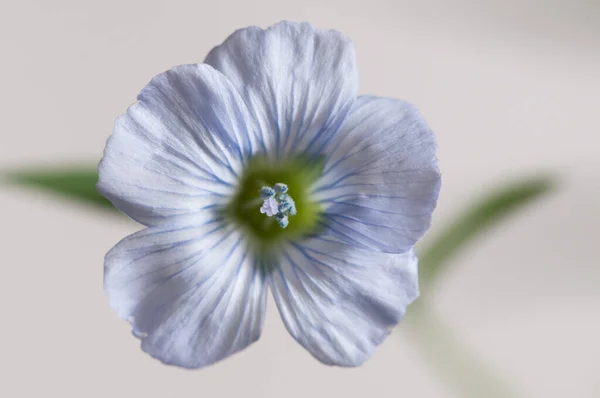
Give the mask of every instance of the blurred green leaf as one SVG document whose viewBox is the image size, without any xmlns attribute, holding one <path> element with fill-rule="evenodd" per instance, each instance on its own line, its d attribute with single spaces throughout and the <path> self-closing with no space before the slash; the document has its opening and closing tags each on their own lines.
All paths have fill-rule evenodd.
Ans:
<svg viewBox="0 0 600 398">
<path fill-rule="evenodd" d="M 443 267 L 455 254 L 483 231 L 508 216 L 535 199 L 550 191 L 554 184 L 554 179 L 546 176 L 528 179 L 502 187 L 489 195 L 482 200 L 469 206 L 450 226 L 440 232 L 429 246 L 421 252 L 419 264 L 420 283 L 423 288 L 429 286 L 445 267 Z"/>
<path fill-rule="evenodd" d="M 10 172 L 5 175 L 10 183 L 17 185 L 25 186 L 61 195 L 61 196 L 99 207 L 105 209 L 115 209 L 110 202 L 98 193 L 95 186 L 98 178 L 97 168 L 95 166 L 83 165 L 73 166 L 53 167 L 14 171 Z"/>
</svg>

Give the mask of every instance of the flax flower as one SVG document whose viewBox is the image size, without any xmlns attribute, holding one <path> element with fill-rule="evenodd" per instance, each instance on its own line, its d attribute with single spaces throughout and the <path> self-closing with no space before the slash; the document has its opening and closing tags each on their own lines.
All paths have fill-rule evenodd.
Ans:
<svg viewBox="0 0 600 398">
<path fill-rule="evenodd" d="M 358 95 L 358 72 L 353 44 L 340 32 L 317 30 L 309 24 L 282 22 L 264 30 L 253 26 L 237 31 L 209 53 L 204 63 L 176 67 L 153 78 L 126 113 L 118 118 L 99 167 L 98 190 L 125 214 L 147 227 L 119 242 L 105 257 L 105 287 L 111 307 L 131 324 L 144 350 L 165 363 L 193 369 L 209 365 L 247 347 L 259 338 L 263 325 L 267 294 L 271 291 L 288 332 L 311 354 L 326 365 L 356 366 L 366 361 L 404 315 L 406 308 L 418 295 L 417 259 L 412 248 L 428 229 L 440 187 L 435 138 L 415 106 L 401 100 Z"/>
</svg>

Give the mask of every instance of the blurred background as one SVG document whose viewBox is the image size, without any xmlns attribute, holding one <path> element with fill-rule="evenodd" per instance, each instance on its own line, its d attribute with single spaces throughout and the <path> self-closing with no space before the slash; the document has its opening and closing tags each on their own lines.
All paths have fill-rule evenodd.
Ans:
<svg viewBox="0 0 600 398">
<path fill-rule="evenodd" d="M 140 226 L 118 215 L 27 188 L 0 184 L 1 256 L 0 327 L 0 396 L 12 397 L 60 396 L 65 397 L 366 397 L 600 397 L 600 270 L 597 251 L 600 235 L 600 5 L 597 0 L 414 1 L 396 0 L 208 1 L 164 0 L 0 0 L 0 110 L 1 118 L 0 171 L 58 164 L 96 164 L 116 117 L 124 111 L 151 77 L 177 64 L 201 62 L 208 51 L 236 29 L 250 25 L 267 26 L 283 19 L 312 22 L 316 27 L 338 29 L 354 39 L 360 68 L 362 93 L 402 98 L 417 104 L 438 136 L 443 186 L 431 233 L 423 243 L 424 248 L 475 201 L 511 182 L 538 176 L 556 178 L 555 187 L 485 230 L 449 260 L 422 298 L 443 328 L 400 325 L 369 362 L 357 369 L 326 368 L 311 357 L 286 333 L 271 300 L 262 340 L 243 352 L 204 370 L 188 371 L 164 366 L 142 353 L 127 324 L 110 311 L 102 289 L 103 256 L 110 247 Z"/>
</svg>

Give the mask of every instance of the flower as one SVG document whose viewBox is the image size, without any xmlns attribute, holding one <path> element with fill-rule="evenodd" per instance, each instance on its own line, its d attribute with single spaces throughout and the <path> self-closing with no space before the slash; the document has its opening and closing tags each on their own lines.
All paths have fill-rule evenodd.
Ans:
<svg viewBox="0 0 600 398">
<path fill-rule="evenodd" d="M 267 290 L 271 290 L 287 331 L 311 354 L 326 365 L 356 366 L 366 361 L 404 315 L 406 308 L 418 295 L 417 260 L 412 248 L 429 228 L 440 185 L 434 136 L 415 107 L 401 100 L 357 95 L 358 78 L 355 54 L 351 41 L 339 32 L 316 30 L 310 24 L 283 22 L 263 30 L 254 26 L 237 31 L 210 52 L 204 63 L 176 67 L 153 78 L 126 113 L 117 119 L 100 164 L 98 188 L 119 210 L 147 227 L 120 241 L 105 257 L 105 288 L 111 307 L 130 323 L 144 350 L 165 363 L 193 369 L 209 365 L 247 347 L 260 337 L 265 313 Z"/>
</svg>

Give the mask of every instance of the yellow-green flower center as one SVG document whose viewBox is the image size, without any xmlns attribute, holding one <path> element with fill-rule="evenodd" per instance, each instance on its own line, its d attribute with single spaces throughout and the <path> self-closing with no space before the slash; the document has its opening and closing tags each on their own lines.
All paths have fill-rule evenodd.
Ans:
<svg viewBox="0 0 600 398">
<path fill-rule="evenodd" d="M 323 160 L 308 160 L 300 157 L 274 162 L 262 157 L 255 157 L 250 159 L 240 180 L 237 192 L 225 209 L 225 215 L 245 230 L 253 243 L 263 246 L 268 246 L 286 240 L 296 239 L 317 232 L 319 227 L 319 219 L 321 211 L 319 204 L 312 200 L 310 194 L 311 186 L 322 173 L 323 165 Z M 268 198 L 265 194 L 265 189 L 273 187 L 275 194 L 276 202 L 267 202 Z M 284 223 L 269 207 L 277 205 L 286 219 Z M 288 208 L 286 197 L 290 199 L 295 207 L 293 212 Z M 286 188 L 285 192 L 280 191 L 282 186 Z"/>
</svg>

